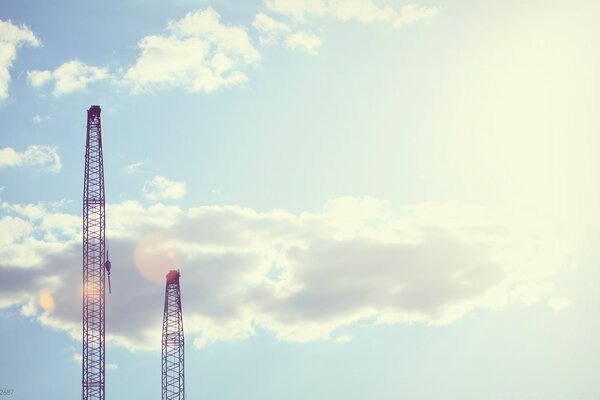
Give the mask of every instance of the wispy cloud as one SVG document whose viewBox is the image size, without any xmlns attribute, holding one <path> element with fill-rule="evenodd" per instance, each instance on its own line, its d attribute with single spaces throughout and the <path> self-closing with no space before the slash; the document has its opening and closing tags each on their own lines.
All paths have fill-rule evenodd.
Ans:
<svg viewBox="0 0 600 400">
<path fill-rule="evenodd" d="M 378 4 L 372 0 L 309 0 L 305 1 L 287 0 L 266 0 L 265 5 L 268 9 L 281 15 L 289 17 L 300 22 L 316 17 L 328 17 L 337 19 L 341 21 L 356 21 L 362 23 L 386 22 L 391 23 L 395 27 L 419 21 L 428 21 L 439 14 L 439 9 L 435 6 L 426 7 L 410 4 L 398 8 L 385 4 Z"/>
<path fill-rule="evenodd" d="M 7 167 L 36 166 L 54 173 L 59 173 L 62 167 L 59 154 L 56 147 L 45 145 L 29 145 L 24 152 L 19 152 L 10 147 L 7 147 L 0 149 L 0 168 Z"/>
<path fill-rule="evenodd" d="M 37 114 L 32 118 L 32 122 L 35 124 L 41 124 L 42 122 L 50 120 L 50 116 L 46 115 L 39 115 Z"/>
<path fill-rule="evenodd" d="M 140 171 L 141 168 L 144 162 L 140 161 L 128 165 L 123 168 L 122 171 L 126 174 L 130 175 Z"/>
<path fill-rule="evenodd" d="M 78 364 L 82 364 L 82 354 L 78 352 L 77 351 L 76 353 L 74 348 L 68 350 L 73 352 L 71 359 Z M 109 370 L 114 370 L 118 369 L 118 365 L 115 363 L 107 363 L 106 365 L 106 369 Z"/>
<path fill-rule="evenodd" d="M 12 64 L 16 57 L 17 49 L 23 45 L 28 44 L 36 47 L 40 46 L 40 41 L 29 28 L 23 25 L 19 26 L 13 24 L 10 20 L 6 21 L 0 20 L 0 101 L 5 100 L 8 96 L 8 87 L 11 80 L 10 71 Z"/>
<path fill-rule="evenodd" d="M 284 43 L 286 47 L 292 50 L 302 50 L 310 54 L 316 54 L 322 44 L 322 39 L 317 35 L 299 31 L 292 31 L 288 25 L 274 19 L 264 13 L 260 13 L 255 16 L 253 23 L 254 28 L 260 33 L 259 39 L 262 45 L 266 45 L 278 43 Z"/>
<path fill-rule="evenodd" d="M 109 78 L 108 69 L 104 68 L 87 65 L 77 60 L 72 60 L 61 65 L 53 71 L 43 70 L 35 70 L 27 72 L 27 78 L 30 84 L 34 87 L 41 87 L 50 81 L 54 82 L 53 95 L 58 96 L 71 92 L 85 89 L 87 85 L 93 82 Z"/>
<path fill-rule="evenodd" d="M 328 3 L 324 0 L 308 0 L 304 1 L 286 0 L 266 0 L 265 5 L 268 9 L 282 15 L 291 17 L 297 20 L 302 20 L 307 17 L 324 16 L 328 14 L 329 10 Z"/>
<path fill-rule="evenodd" d="M 335 342 L 340 343 L 348 343 L 352 341 L 352 336 L 348 335 L 342 335 L 344 336 L 339 336 L 335 337 Z"/>
<path fill-rule="evenodd" d="M 107 363 L 106 365 L 106 369 L 109 370 L 114 370 L 118 369 L 118 365 L 115 363 Z"/>
<path fill-rule="evenodd" d="M 439 15 L 439 11 L 438 6 L 422 7 L 415 5 L 404 5 L 401 9 L 394 21 L 394 27 L 399 27 L 405 24 L 414 23 L 420 21 L 430 22 L 434 18 Z"/>
<path fill-rule="evenodd" d="M 166 200 L 178 199 L 184 196 L 186 191 L 186 187 L 185 182 L 179 182 L 170 180 L 162 176 L 155 176 L 152 180 L 146 181 L 143 188 L 144 197 L 151 201 Z"/>
</svg>

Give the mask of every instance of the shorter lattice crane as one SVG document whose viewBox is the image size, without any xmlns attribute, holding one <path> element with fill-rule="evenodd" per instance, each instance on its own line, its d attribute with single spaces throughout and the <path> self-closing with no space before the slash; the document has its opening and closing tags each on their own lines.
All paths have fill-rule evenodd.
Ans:
<svg viewBox="0 0 600 400">
<path fill-rule="evenodd" d="M 179 282 L 180 274 L 178 270 L 171 270 L 166 276 L 166 283 L 163 324 L 162 337 L 162 400 L 185 400 L 184 356 L 184 338 L 182 314 L 180 287 Z"/>
</svg>

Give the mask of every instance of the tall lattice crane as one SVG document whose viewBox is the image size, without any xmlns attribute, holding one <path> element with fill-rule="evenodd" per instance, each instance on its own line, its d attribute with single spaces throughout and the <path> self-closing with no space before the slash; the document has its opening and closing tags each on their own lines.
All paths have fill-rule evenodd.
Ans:
<svg viewBox="0 0 600 400">
<path fill-rule="evenodd" d="M 182 314 L 180 288 L 179 282 L 180 274 L 178 270 L 171 270 L 166 277 L 165 301 L 164 308 L 162 339 L 162 400 L 185 400 L 184 369 L 184 338 Z"/>
<path fill-rule="evenodd" d="M 83 338 L 82 361 L 82 400 L 105 400 L 105 281 L 107 273 L 110 280 L 110 269 L 111 265 L 105 252 L 106 247 L 105 236 L 106 221 L 105 214 L 105 195 L 101 121 L 100 116 L 101 110 L 99 106 L 93 104 L 87 112 L 87 127 L 83 205 Z"/>
</svg>

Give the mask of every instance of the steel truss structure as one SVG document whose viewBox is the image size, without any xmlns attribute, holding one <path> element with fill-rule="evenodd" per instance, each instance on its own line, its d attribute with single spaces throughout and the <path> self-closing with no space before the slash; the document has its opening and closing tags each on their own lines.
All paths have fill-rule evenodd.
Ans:
<svg viewBox="0 0 600 400">
<path fill-rule="evenodd" d="M 83 203 L 83 339 L 82 362 L 82 400 L 105 400 L 105 225 L 105 196 L 101 122 L 100 116 L 101 108 L 96 105 L 87 110 L 87 131 L 85 161 L 85 169 Z"/>
<path fill-rule="evenodd" d="M 185 400 L 184 369 L 184 338 L 182 314 L 180 288 L 179 282 L 180 274 L 178 270 L 171 270 L 166 277 L 166 282 L 162 338 L 162 400 Z"/>
</svg>

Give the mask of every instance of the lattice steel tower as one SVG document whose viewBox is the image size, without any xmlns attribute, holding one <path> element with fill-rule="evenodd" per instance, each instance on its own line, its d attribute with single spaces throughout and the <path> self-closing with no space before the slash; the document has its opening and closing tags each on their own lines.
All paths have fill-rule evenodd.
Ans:
<svg viewBox="0 0 600 400">
<path fill-rule="evenodd" d="M 176 270 L 171 270 L 166 277 L 165 301 L 164 308 L 162 339 L 162 400 L 185 400 L 184 369 L 184 337 L 182 315 L 181 301 L 179 279 L 181 274 Z"/>
<path fill-rule="evenodd" d="M 83 339 L 82 362 L 82 400 L 105 400 L 105 270 L 110 276 L 110 263 L 105 255 L 105 197 L 100 106 L 94 105 L 88 110 L 83 203 Z"/>
</svg>

